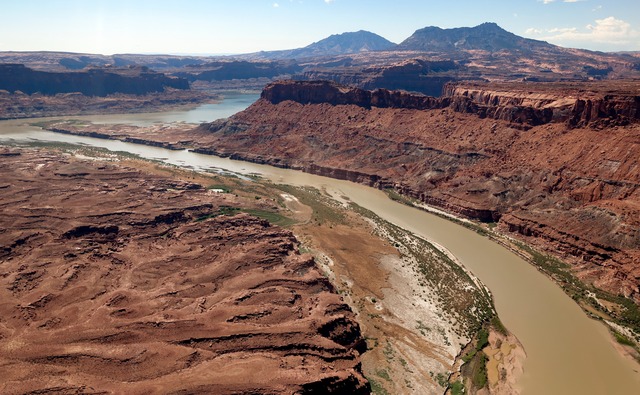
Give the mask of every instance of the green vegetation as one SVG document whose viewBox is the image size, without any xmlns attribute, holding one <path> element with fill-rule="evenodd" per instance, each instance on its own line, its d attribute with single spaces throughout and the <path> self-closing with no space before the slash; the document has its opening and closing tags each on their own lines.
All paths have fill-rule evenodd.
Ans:
<svg viewBox="0 0 640 395">
<path fill-rule="evenodd" d="M 617 324 L 628 327 L 640 335 L 640 307 L 632 300 L 621 295 L 615 295 L 586 284 L 576 278 L 571 271 L 571 266 L 556 258 L 541 253 L 521 242 L 513 242 L 517 247 L 528 255 L 533 263 L 545 273 L 554 279 L 570 297 L 583 306 L 588 305 L 600 312 Z M 640 353 L 639 343 L 640 338 L 634 339 L 627 338 Z M 613 308 L 606 308 L 599 300 L 617 306 Z M 596 319 L 602 318 L 586 310 L 589 315 Z"/>
<path fill-rule="evenodd" d="M 489 335 L 489 331 L 484 327 L 477 332 L 476 339 L 476 344 L 474 348 L 468 353 L 462 357 L 463 363 L 468 363 L 472 361 L 476 358 L 477 354 L 481 352 L 483 348 L 484 348 L 489 344 L 488 339 Z"/>
<path fill-rule="evenodd" d="M 438 373 L 435 377 L 436 382 L 442 387 L 447 388 L 448 386 L 448 380 L 447 375 L 446 375 L 442 373 Z"/>
<path fill-rule="evenodd" d="M 613 332 L 613 334 L 617 342 L 623 345 L 634 347 L 636 346 L 635 342 L 630 339 L 624 335 L 617 332 Z"/>
<path fill-rule="evenodd" d="M 483 328 L 478 331 L 477 338 L 476 350 L 479 351 L 486 347 L 489 343 L 488 339 L 489 335 L 489 331 L 485 328 Z"/>
<path fill-rule="evenodd" d="M 455 381 L 457 382 L 452 383 L 450 387 L 451 394 L 454 395 L 464 395 L 465 393 L 465 388 L 463 383 L 459 381 Z"/>
<path fill-rule="evenodd" d="M 391 200 L 407 205 L 412 206 L 414 205 L 414 201 L 411 199 L 400 194 L 394 190 L 389 188 L 388 188 L 384 190 L 384 191 Z"/>
<path fill-rule="evenodd" d="M 390 342 L 388 340 L 383 350 L 383 353 L 387 359 L 388 361 L 392 360 L 394 356 L 394 352 L 393 347 L 392 347 Z"/>
<path fill-rule="evenodd" d="M 385 369 L 380 369 L 376 370 L 376 375 L 382 378 L 387 381 L 392 382 L 392 380 L 390 376 L 388 371 Z"/>
<path fill-rule="evenodd" d="M 390 395 L 388 391 L 378 382 L 372 379 L 367 377 L 368 380 L 371 386 L 372 392 L 373 394 L 378 395 Z"/>
<path fill-rule="evenodd" d="M 438 302 L 450 318 L 460 324 L 457 329 L 459 335 L 472 336 L 495 314 L 491 297 L 484 288 L 479 288 L 466 271 L 455 262 L 429 242 L 417 236 L 382 219 L 374 213 L 354 203 L 349 203 L 352 210 L 358 214 L 373 221 L 378 227 L 380 236 L 387 238 L 408 261 L 414 262 L 414 268 L 418 274 L 419 285 L 429 290 L 435 294 Z M 424 336 L 431 329 L 418 322 L 418 329 Z M 474 311 L 473 315 L 468 313 Z"/>
<path fill-rule="evenodd" d="M 298 187 L 287 185 L 278 184 L 273 186 L 284 192 L 294 196 L 303 204 L 309 206 L 313 210 L 312 221 L 320 225 L 329 223 L 336 224 L 345 224 L 346 220 L 344 215 L 341 211 L 339 203 L 317 189 L 309 187 Z"/>
<path fill-rule="evenodd" d="M 482 351 L 489 343 L 488 339 L 489 335 L 488 325 L 486 325 L 477 332 L 476 338 L 475 347 L 462 357 L 464 364 L 461 371 L 464 377 L 470 378 L 474 388 L 478 389 L 483 388 L 486 384 L 488 379 L 487 376 L 486 364 L 488 360 L 486 354 Z M 495 315 L 490 322 L 493 327 L 493 322 L 500 322 Z M 463 391 L 458 393 L 464 393 L 464 386 L 462 386 L 461 391 Z M 452 385 L 452 392 L 454 383 Z"/>
<path fill-rule="evenodd" d="M 242 211 L 266 220 L 272 224 L 284 227 L 288 227 L 296 223 L 296 221 L 292 219 L 275 212 L 257 209 L 243 209 Z"/>
<path fill-rule="evenodd" d="M 491 319 L 490 323 L 494 330 L 503 335 L 506 336 L 508 335 L 508 332 L 506 328 L 501 321 L 497 315 L 494 315 Z"/>
<path fill-rule="evenodd" d="M 472 368 L 472 382 L 475 387 L 479 389 L 485 387 L 487 383 L 488 379 L 486 367 L 487 357 L 483 352 L 479 352 L 475 362 Z"/>
<path fill-rule="evenodd" d="M 227 206 L 221 206 L 214 212 L 212 212 L 201 216 L 196 218 L 195 221 L 197 222 L 201 222 L 205 220 L 210 218 L 214 218 L 223 215 L 235 215 L 239 210 L 240 212 L 240 208 Z"/>
</svg>

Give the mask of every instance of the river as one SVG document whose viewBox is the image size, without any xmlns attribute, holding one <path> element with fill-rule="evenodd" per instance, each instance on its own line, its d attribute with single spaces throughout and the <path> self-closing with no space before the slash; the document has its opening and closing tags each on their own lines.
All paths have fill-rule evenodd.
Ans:
<svg viewBox="0 0 640 395">
<path fill-rule="evenodd" d="M 42 140 L 103 147 L 115 151 L 125 151 L 173 164 L 202 170 L 221 169 L 242 174 L 258 173 L 275 182 L 324 188 L 336 197 L 347 196 L 354 202 L 376 213 L 382 218 L 446 247 L 491 290 L 499 316 L 507 328 L 519 339 L 526 351 L 525 372 L 520 383 L 523 394 L 640 394 L 640 376 L 638 364 L 616 351 L 610 335 L 604 325 L 587 317 L 574 301 L 569 298 L 561 289 L 524 260 L 501 246 L 461 226 L 420 210 L 391 201 L 383 192 L 354 183 L 312 175 L 300 172 L 211 156 L 120 142 L 52 133 L 28 125 L 28 120 L 0 121 L 0 141 Z M 257 95 L 234 95 L 218 104 L 199 107 L 193 110 L 150 114 L 136 114 L 72 117 L 102 123 L 128 123 L 144 126 L 154 122 L 197 122 L 228 116 L 244 108 L 257 99 Z"/>
</svg>

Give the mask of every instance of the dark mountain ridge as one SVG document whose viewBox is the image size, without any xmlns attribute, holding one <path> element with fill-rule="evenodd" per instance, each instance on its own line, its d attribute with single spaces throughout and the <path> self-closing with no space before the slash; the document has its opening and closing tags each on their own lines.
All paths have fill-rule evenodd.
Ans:
<svg viewBox="0 0 640 395">
<path fill-rule="evenodd" d="M 530 51 L 538 49 L 552 50 L 559 47 L 542 41 L 524 38 L 516 35 L 503 29 L 495 23 L 489 22 L 473 27 L 465 27 L 446 29 L 433 26 L 423 28 L 416 31 L 395 48 L 396 50 L 407 51 L 405 50 L 432 52 L 444 52 L 460 50 L 481 50 L 493 52 L 504 50 L 519 51 Z"/>
<path fill-rule="evenodd" d="M 393 49 L 396 44 L 375 33 L 363 30 L 355 32 L 348 32 L 340 34 L 335 34 L 304 47 L 295 49 L 278 51 L 263 51 L 253 54 L 247 54 L 250 56 L 254 56 L 258 58 L 275 59 L 298 59 L 352 54 L 364 52 L 388 50 Z"/>
</svg>

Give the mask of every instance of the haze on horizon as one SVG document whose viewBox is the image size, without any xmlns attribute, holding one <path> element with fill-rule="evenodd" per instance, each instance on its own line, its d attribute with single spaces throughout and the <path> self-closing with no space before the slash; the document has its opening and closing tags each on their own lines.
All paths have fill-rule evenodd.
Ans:
<svg viewBox="0 0 640 395">
<path fill-rule="evenodd" d="M 22 0 L 3 4 L 3 22 L 0 26 L 0 51 L 60 51 L 105 54 L 128 53 L 199 54 L 219 54 L 242 53 L 303 47 L 333 34 L 366 29 L 398 44 L 418 29 L 428 26 L 447 28 L 479 25 L 484 22 L 495 22 L 503 28 L 520 36 L 546 41 L 560 46 L 603 51 L 640 51 L 640 2 L 625 0 L 463 0 L 446 2 L 426 0 L 201 0 L 140 0 L 136 1 L 116 0 L 83 1 L 79 0 Z"/>
</svg>

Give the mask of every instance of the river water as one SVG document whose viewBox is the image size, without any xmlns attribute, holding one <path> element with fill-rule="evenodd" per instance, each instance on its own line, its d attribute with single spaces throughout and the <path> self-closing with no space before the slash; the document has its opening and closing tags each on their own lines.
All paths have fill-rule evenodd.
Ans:
<svg viewBox="0 0 640 395">
<path fill-rule="evenodd" d="M 604 325 L 587 317 L 577 305 L 556 285 L 521 258 L 495 243 L 463 227 L 423 211 L 391 201 L 383 192 L 354 183 L 312 175 L 300 172 L 183 151 L 175 151 L 121 142 L 66 135 L 43 131 L 24 120 L 0 121 L 0 141 L 42 140 L 102 147 L 115 151 L 127 151 L 148 158 L 158 159 L 173 164 L 201 170 L 221 169 L 242 174 L 257 173 L 276 182 L 302 186 L 306 185 L 325 189 L 336 197 L 347 196 L 354 202 L 373 211 L 386 220 L 446 247 L 491 290 L 499 316 L 507 328 L 520 340 L 526 351 L 525 372 L 519 384 L 524 395 L 551 394 L 640 394 L 640 366 L 615 350 L 611 337 Z M 202 106 L 190 111 L 156 113 L 76 117 L 100 123 L 126 123 L 146 125 L 156 122 L 185 122 L 194 123 L 228 116 L 244 108 L 257 99 L 257 95 L 233 95 L 218 104 Z"/>
</svg>

